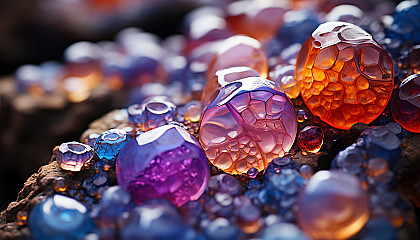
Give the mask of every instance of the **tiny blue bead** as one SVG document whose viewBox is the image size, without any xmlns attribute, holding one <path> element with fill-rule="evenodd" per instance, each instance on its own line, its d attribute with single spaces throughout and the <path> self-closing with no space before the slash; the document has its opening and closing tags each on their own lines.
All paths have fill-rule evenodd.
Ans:
<svg viewBox="0 0 420 240">
<path fill-rule="evenodd" d="M 94 146 L 95 152 L 100 159 L 110 160 L 115 159 L 118 154 L 120 151 L 128 141 L 130 138 L 129 134 L 124 131 L 125 130 L 117 129 L 111 129 L 107 131 L 106 131 L 99 136 L 95 142 Z"/>
</svg>

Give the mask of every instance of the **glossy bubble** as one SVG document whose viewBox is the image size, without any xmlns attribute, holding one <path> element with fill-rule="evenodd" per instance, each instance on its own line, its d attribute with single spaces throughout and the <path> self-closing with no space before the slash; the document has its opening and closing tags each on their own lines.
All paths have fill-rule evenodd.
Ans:
<svg viewBox="0 0 420 240">
<path fill-rule="evenodd" d="M 65 170 L 74 171 L 80 171 L 84 164 L 91 160 L 93 156 L 93 149 L 88 145 L 77 142 L 70 142 L 61 144 L 58 150 L 57 154 L 56 159 L 60 167 Z"/>
<path fill-rule="evenodd" d="M 34 239 L 77 239 L 83 239 L 86 234 L 93 229 L 94 226 L 91 218 L 90 218 L 88 210 L 86 206 L 72 198 L 60 195 L 53 195 L 34 207 L 29 216 L 28 223 L 31 233 L 31 237 Z"/>
<path fill-rule="evenodd" d="M 398 87 L 393 96 L 391 103 L 391 108 L 392 114 L 396 122 L 397 122 L 404 128 L 412 132 L 420 132 L 420 74 L 414 74 L 404 79 Z"/>
<path fill-rule="evenodd" d="M 357 233 L 365 224 L 369 217 L 368 193 L 362 189 L 361 184 L 357 177 L 352 175 L 337 171 L 320 171 L 311 177 L 307 185 L 299 195 L 297 217 L 299 226 L 314 239 L 346 239 Z"/>
<path fill-rule="evenodd" d="M 128 142 L 118 156 L 116 168 L 118 184 L 125 188 L 131 195 L 135 202 L 139 204 L 151 198 L 165 198 L 173 202 L 175 205 L 180 206 L 189 201 L 198 199 L 204 191 L 209 179 L 209 168 L 206 156 L 203 150 L 196 140 L 184 129 L 175 125 L 166 125 L 149 131 L 142 134 Z"/>
<path fill-rule="evenodd" d="M 297 59 L 295 76 L 300 86 L 302 98 L 313 114 L 320 117 L 323 121 L 338 129 L 349 129 L 355 122 L 369 123 L 378 117 L 386 106 L 391 96 L 393 85 L 394 70 L 392 60 L 384 49 L 364 30 L 350 23 L 338 22 L 328 22 L 320 25 L 304 43 Z"/>
<path fill-rule="evenodd" d="M 275 158 L 283 156 L 291 147 L 296 136 L 297 126 L 296 116 L 292 104 L 284 92 L 277 88 L 272 82 L 262 78 L 251 77 L 230 83 L 223 88 L 215 100 L 205 111 L 201 123 L 199 139 L 210 161 L 217 167 L 228 173 L 235 174 L 247 173 L 249 169 L 253 167 L 260 171 L 266 168 L 269 163 Z"/>
</svg>

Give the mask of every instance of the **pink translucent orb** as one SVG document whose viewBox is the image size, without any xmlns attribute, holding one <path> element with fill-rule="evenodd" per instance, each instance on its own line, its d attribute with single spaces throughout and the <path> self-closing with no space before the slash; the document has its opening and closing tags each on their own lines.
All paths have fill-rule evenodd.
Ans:
<svg viewBox="0 0 420 240">
<path fill-rule="evenodd" d="M 420 74 L 415 74 L 408 77 L 401 82 L 398 88 L 393 95 L 391 103 L 391 108 L 392 114 L 395 120 L 404 128 L 409 131 L 414 132 L 420 133 Z"/>
<path fill-rule="evenodd" d="M 118 184 L 125 188 L 131 195 L 138 205 L 148 199 L 155 198 L 164 198 L 168 199 L 178 206 L 180 206 L 189 201 L 198 199 L 202 194 L 206 188 L 209 177 L 209 165 L 203 149 L 195 139 L 183 128 L 173 125 L 166 125 L 151 130 L 140 135 L 136 138 L 131 140 L 126 144 L 117 157 L 116 170 Z"/>
<path fill-rule="evenodd" d="M 60 167 L 65 170 L 74 171 L 80 171 L 84 164 L 91 160 L 93 156 L 93 149 L 88 145 L 82 143 L 76 142 L 68 142 L 66 143 L 62 143 L 59 148 L 57 154 L 56 159 Z"/>
<path fill-rule="evenodd" d="M 259 171 L 264 170 L 273 159 L 283 156 L 291 147 L 296 137 L 297 125 L 296 115 L 292 104 L 284 92 L 276 87 L 273 82 L 259 77 L 249 77 L 231 83 L 223 87 L 216 98 L 203 114 L 199 135 L 199 139 L 209 159 L 215 166 L 228 173 L 235 174 L 247 173 L 248 169 L 255 168 Z"/>
<path fill-rule="evenodd" d="M 299 226 L 314 239 L 346 239 L 354 235 L 364 226 L 368 219 L 370 212 L 367 192 L 361 188 L 361 183 L 357 177 L 340 171 L 319 171 L 310 178 L 307 185 L 300 194 L 298 200 L 298 205 L 297 218 Z"/>
</svg>

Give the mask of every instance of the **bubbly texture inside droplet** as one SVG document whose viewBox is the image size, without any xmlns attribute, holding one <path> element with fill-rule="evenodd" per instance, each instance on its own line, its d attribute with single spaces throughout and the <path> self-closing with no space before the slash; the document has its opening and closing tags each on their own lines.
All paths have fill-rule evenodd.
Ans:
<svg viewBox="0 0 420 240">
<path fill-rule="evenodd" d="M 387 105 L 392 93 L 394 72 L 392 61 L 384 49 L 364 30 L 350 23 L 338 22 L 328 22 L 320 25 L 304 43 L 297 59 L 295 76 L 300 87 L 303 100 L 314 115 L 318 116 L 325 122 L 336 128 L 349 129 L 355 122 L 370 123 L 379 115 Z"/>
<path fill-rule="evenodd" d="M 252 79 L 243 79 L 242 81 L 251 82 L 252 90 L 241 93 L 233 92 L 224 98 L 224 104 L 219 105 L 216 103 L 205 111 L 201 124 L 199 139 L 209 159 L 213 164 L 227 173 L 238 174 L 245 173 L 252 168 L 254 168 L 260 171 L 266 168 L 269 163 L 275 158 L 284 155 L 291 147 L 295 138 L 296 132 L 296 116 L 292 104 L 285 94 L 270 88 L 260 88 L 265 85 L 258 82 L 259 78 Z M 247 87 L 245 83 L 243 87 Z"/>
</svg>

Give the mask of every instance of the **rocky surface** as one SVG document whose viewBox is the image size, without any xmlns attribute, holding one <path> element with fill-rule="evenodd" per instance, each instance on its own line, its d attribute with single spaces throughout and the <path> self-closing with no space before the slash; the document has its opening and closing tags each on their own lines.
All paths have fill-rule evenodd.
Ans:
<svg viewBox="0 0 420 240">
<path fill-rule="evenodd" d="M 86 168 L 79 172 L 69 172 L 61 169 L 58 165 L 55 159 L 58 146 L 53 149 L 51 158 L 49 163 L 43 166 L 26 181 L 22 189 L 17 196 L 16 201 L 11 202 L 5 210 L 0 215 L 0 239 L 26 239 L 29 233 L 27 226 L 18 224 L 16 216 L 19 211 L 29 212 L 32 208 L 44 198 L 55 193 L 53 182 L 57 177 L 61 177 L 65 178 L 69 189 L 79 189 L 84 179 L 92 177 L 96 172 L 91 168 Z M 339 138 L 335 141 L 325 141 L 323 146 L 320 152 L 314 154 L 301 152 L 295 144 L 291 151 L 291 159 L 300 165 L 306 164 L 314 168 L 315 170 L 328 169 L 331 161 L 339 151 L 345 148 L 353 143 L 368 125 L 364 124 L 355 124 L 349 131 L 340 131 Z M 398 171 L 400 176 L 410 175 L 418 171 L 420 167 L 418 163 L 420 160 L 420 135 L 410 135 L 410 138 L 403 138 L 402 159 Z M 80 142 L 90 133 L 100 133 L 111 128 L 118 128 L 127 126 L 124 110 L 114 110 L 105 115 L 101 118 L 91 123 L 86 131 L 80 136 Z M 110 185 L 116 185 L 115 169 L 111 168 L 108 172 L 108 176 L 110 176 Z M 303 123 L 299 123 L 298 132 L 305 126 L 313 124 L 320 125 L 312 122 L 309 119 Z M 243 180 L 244 176 L 236 176 Z M 321 124 L 321 127 L 329 128 Z M 218 172 L 214 168 L 212 172 Z"/>
</svg>

